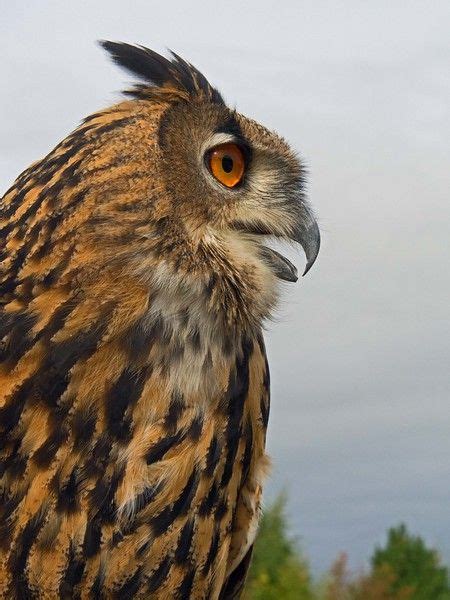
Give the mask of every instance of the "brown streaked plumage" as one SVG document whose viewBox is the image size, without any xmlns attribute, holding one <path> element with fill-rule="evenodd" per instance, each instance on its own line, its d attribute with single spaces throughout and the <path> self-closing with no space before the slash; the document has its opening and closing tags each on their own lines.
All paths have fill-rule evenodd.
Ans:
<svg viewBox="0 0 450 600">
<path fill-rule="evenodd" d="M 260 511 L 261 487 L 268 463 L 264 448 L 269 406 L 269 375 L 261 328 L 276 304 L 278 279 L 296 280 L 296 271 L 289 261 L 262 244 L 265 234 L 298 241 L 304 247 L 310 268 L 319 250 L 319 232 L 303 194 L 303 168 L 284 140 L 227 107 L 221 96 L 194 67 L 174 54 L 170 61 L 143 47 L 103 42 L 117 63 L 136 74 L 142 82 L 128 93 L 131 98 L 89 117 L 51 152 L 20 175 L 1 201 L 0 215 L 0 598 L 237 598 L 243 586 Z M 229 187 L 210 171 L 208 160 L 212 149 L 225 144 L 237 145 L 246 169 Z M 232 167 L 227 155 L 222 168 L 227 174 Z M 216 154 L 215 170 L 222 167 Z"/>
</svg>

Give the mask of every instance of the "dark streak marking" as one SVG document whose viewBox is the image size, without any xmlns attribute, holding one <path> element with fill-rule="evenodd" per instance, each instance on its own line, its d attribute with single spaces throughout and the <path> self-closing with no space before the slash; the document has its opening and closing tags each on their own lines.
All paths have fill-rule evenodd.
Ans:
<svg viewBox="0 0 450 600">
<path fill-rule="evenodd" d="M 218 439 L 216 435 L 214 435 L 209 446 L 206 459 L 206 467 L 204 472 L 207 477 L 212 477 L 216 467 L 221 455 L 221 448 Z"/>
<path fill-rule="evenodd" d="M 195 575 L 195 569 L 191 567 L 185 576 L 181 584 L 178 589 L 177 597 L 181 600 L 188 600 L 191 598 L 191 594 L 192 586 Z"/>
<path fill-rule="evenodd" d="M 10 538 L 15 520 L 13 517 L 15 511 L 19 505 L 23 498 L 23 494 L 19 493 L 12 494 L 6 499 L 3 491 L 0 495 L 1 502 L 0 503 L 0 547 L 6 549 L 10 543 Z"/>
<path fill-rule="evenodd" d="M 260 406 L 261 418 L 264 430 L 265 429 L 267 429 L 268 422 L 270 409 L 270 403 L 269 399 L 268 394 L 262 394 L 260 402 Z"/>
<path fill-rule="evenodd" d="M 16 366 L 17 362 L 27 350 L 29 350 L 33 343 L 33 337 L 29 335 L 32 329 L 38 320 L 36 316 L 30 313 L 24 312 L 19 312 L 14 314 L 0 313 L 0 317 L 7 317 L 3 321 L 0 331 L 0 339 L 7 335 L 6 331 L 9 329 L 9 333 L 7 342 L 0 352 L 0 362 L 5 361 L 10 369 Z"/>
<path fill-rule="evenodd" d="M 99 437 L 95 444 L 89 461 L 85 463 L 83 468 L 87 477 L 97 477 L 104 472 L 111 449 L 112 440 L 106 433 L 102 433 Z"/>
<path fill-rule="evenodd" d="M 165 417 L 164 424 L 165 428 L 170 432 L 175 432 L 178 421 L 182 413 L 184 404 L 183 399 L 183 395 L 175 390 L 172 394 L 171 400 L 169 405 L 169 409 Z"/>
<path fill-rule="evenodd" d="M 83 554 L 86 559 L 88 559 L 97 554 L 100 548 L 101 536 L 101 527 L 100 518 L 96 517 L 95 519 L 88 519 L 83 544 Z"/>
<path fill-rule="evenodd" d="M 71 427 L 74 443 L 74 451 L 78 452 L 90 442 L 93 436 L 95 430 L 96 416 L 93 411 L 93 407 L 88 407 L 78 408 L 73 415 Z"/>
<path fill-rule="evenodd" d="M 77 305 L 76 302 L 76 298 L 71 297 L 56 308 L 47 324 L 36 336 L 36 340 L 42 339 L 48 341 L 59 331 L 62 329 L 67 318 Z"/>
<path fill-rule="evenodd" d="M 109 477 L 106 476 L 98 480 L 95 486 L 89 494 L 89 501 L 93 512 L 98 515 L 101 523 L 113 523 L 116 515 L 116 508 L 114 498 L 118 487 L 125 473 L 125 465 L 116 466 L 113 474 Z"/>
<path fill-rule="evenodd" d="M 22 596 L 29 592 L 28 585 L 26 577 L 25 568 L 31 548 L 37 537 L 44 523 L 46 515 L 46 511 L 40 509 L 26 524 L 16 541 L 12 552 L 9 558 L 9 568 L 10 572 L 15 574 L 15 578 L 13 584 L 16 594 L 20 598 L 25 597 L 27 598 L 32 596 Z"/>
<path fill-rule="evenodd" d="M 253 544 L 249 549 L 244 557 L 236 568 L 230 575 L 224 585 L 218 600 L 223 600 L 239 598 L 244 586 L 253 551 Z"/>
<path fill-rule="evenodd" d="M 158 589 L 166 579 L 172 564 L 171 558 L 168 555 L 159 565 L 155 570 L 148 578 L 148 585 L 147 589 L 149 593 L 156 592 Z"/>
<path fill-rule="evenodd" d="M 109 302 L 104 305 L 96 323 L 92 323 L 90 328 L 79 332 L 68 339 L 57 343 L 53 343 L 48 351 L 47 366 L 52 366 L 59 371 L 69 371 L 75 363 L 81 360 L 88 358 L 95 350 L 109 324 L 109 318 L 114 304 Z"/>
<path fill-rule="evenodd" d="M 19 421 L 24 405 L 30 394 L 32 387 L 32 380 L 28 380 L 24 382 L 12 396 L 10 402 L 0 409 L 0 426 L 3 432 L 9 432 L 13 430 Z M 6 435 L 4 435 L 4 441 L 6 441 Z"/>
<path fill-rule="evenodd" d="M 136 557 L 140 558 L 141 557 L 145 554 L 146 554 L 151 545 L 153 537 L 151 536 L 141 545 L 138 548 L 136 552 Z"/>
<path fill-rule="evenodd" d="M 145 457 L 147 464 L 152 464 L 159 461 L 163 459 L 164 455 L 174 446 L 182 442 L 187 435 L 181 431 L 179 431 L 173 435 L 168 436 L 164 437 L 159 441 L 152 445 L 148 451 Z"/>
<path fill-rule="evenodd" d="M 268 363 L 267 357 L 264 352 L 264 363 L 265 361 L 264 373 L 263 384 L 265 389 L 268 390 L 270 389 L 270 371 Z"/>
<path fill-rule="evenodd" d="M 189 427 L 188 431 L 188 435 L 191 440 L 195 442 L 199 440 L 203 427 L 203 415 L 199 414 L 194 417 L 194 418 Z"/>
<path fill-rule="evenodd" d="M 64 512 L 68 514 L 72 514 L 78 509 L 78 488 L 80 481 L 79 472 L 79 468 L 75 466 L 66 482 L 59 486 L 57 498 L 56 509 L 59 512 Z"/>
<path fill-rule="evenodd" d="M 112 387 L 106 399 L 106 408 L 105 412 L 107 427 L 112 436 L 121 442 L 125 442 L 129 440 L 131 435 L 131 416 L 126 417 L 126 411 L 134 406 L 140 397 L 147 378 L 147 368 L 142 368 L 136 372 L 128 367 L 123 370 L 118 379 Z"/>
<path fill-rule="evenodd" d="M 240 438 L 242 434 L 242 427 L 241 422 L 245 400 L 248 394 L 249 378 L 249 359 L 253 346 L 251 340 L 245 339 L 242 344 L 242 357 L 237 357 L 235 368 L 230 375 L 230 379 L 226 397 L 227 404 L 228 420 L 225 434 L 227 451 L 225 464 L 221 482 L 221 487 L 226 487 L 231 478 Z"/>
<path fill-rule="evenodd" d="M 209 491 L 207 495 L 203 499 L 200 505 L 199 510 L 199 516 L 205 517 L 210 514 L 214 507 L 218 499 L 218 493 L 219 491 L 216 482 L 213 482 Z"/>
<path fill-rule="evenodd" d="M 216 555 L 218 550 L 220 538 L 220 527 L 216 525 L 207 557 L 205 563 L 202 568 L 202 572 L 205 576 L 207 574 L 211 566 Z"/>
<path fill-rule="evenodd" d="M 122 531 L 114 531 L 110 543 L 110 547 L 113 547 L 119 545 L 122 540 L 123 542 L 123 540 L 125 536 L 123 535 Z"/>
<path fill-rule="evenodd" d="M 69 551 L 66 568 L 64 573 L 62 576 L 59 589 L 60 598 L 64 600 L 72 600 L 80 596 L 78 595 L 80 594 L 74 595 L 75 591 L 74 588 L 80 583 L 85 567 L 85 561 L 80 557 L 76 555 L 75 547 L 72 541 L 69 547 Z"/>
<path fill-rule="evenodd" d="M 104 593 L 104 583 L 105 575 L 104 570 L 100 564 L 97 574 L 93 583 L 90 590 L 90 595 L 89 595 L 92 600 L 106 600 L 106 597 Z"/>
<path fill-rule="evenodd" d="M 177 517 L 186 514 L 191 504 L 197 489 L 199 479 L 197 470 L 195 467 L 178 499 L 173 503 L 172 507 L 169 505 L 158 514 L 151 519 L 151 523 L 155 536 L 158 536 L 165 532 Z"/>
<path fill-rule="evenodd" d="M 245 429 L 245 438 L 246 440 L 244 453 L 242 459 L 242 465 L 241 486 L 243 485 L 247 477 L 250 470 L 251 461 L 252 457 L 253 441 L 253 431 L 251 422 L 249 421 Z"/>
<path fill-rule="evenodd" d="M 126 600 L 134 598 L 136 593 L 138 592 L 141 584 L 142 571 L 142 567 L 138 567 L 134 573 L 126 579 L 124 583 L 118 589 L 114 591 L 114 598 L 118 600 Z"/>
<path fill-rule="evenodd" d="M 20 226 L 24 225 L 28 218 L 38 210 L 45 198 L 59 195 L 62 190 L 66 187 L 74 187 L 79 182 L 77 177 L 75 175 L 76 170 L 81 166 L 83 159 L 79 159 L 64 169 L 59 175 L 58 179 L 48 187 L 44 187 L 38 195 L 36 199 L 15 222 L 16 226 Z"/>
<path fill-rule="evenodd" d="M 39 260 L 50 253 L 56 242 L 52 240 L 52 235 L 59 225 L 67 219 L 82 202 L 87 192 L 83 189 L 74 194 L 70 201 L 66 203 L 63 210 L 61 209 L 49 216 L 44 222 L 46 230 L 46 238 L 42 244 L 35 250 L 31 256 L 34 260 Z"/>
<path fill-rule="evenodd" d="M 21 453 L 20 448 L 21 444 L 21 440 L 19 438 L 15 443 L 13 448 L 9 456 L 5 458 L 0 461 L 0 477 L 2 477 L 5 472 L 8 472 L 9 476 L 15 478 L 20 478 L 23 474 L 26 468 L 28 460 L 28 456 Z"/>
<path fill-rule="evenodd" d="M 206 287 L 205 290 L 207 296 L 209 299 L 212 295 L 214 291 L 218 281 L 218 278 L 215 272 L 210 277 L 210 278 Z"/>
<path fill-rule="evenodd" d="M 217 522 L 220 522 L 226 514 L 228 509 L 228 501 L 226 496 L 223 496 L 219 501 L 217 505 L 217 507 L 214 514 L 214 517 Z"/>
<path fill-rule="evenodd" d="M 180 565 L 186 563 L 188 558 L 191 547 L 192 540 L 194 529 L 195 520 L 191 518 L 187 520 L 187 521 L 183 527 L 179 538 L 177 547 L 175 551 L 174 559 L 175 563 Z"/>
<path fill-rule="evenodd" d="M 150 351 L 154 338 L 149 332 L 147 332 L 144 326 L 144 318 L 140 318 L 131 325 L 124 335 L 123 340 L 124 346 L 128 356 L 130 363 L 135 364 L 145 359 Z"/>
<path fill-rule="evenodd" d="M 36 450 L 32 457 L 33 462 L 40 468 L 48 468 L 55 457 L 56 453 L 59 448 L 68 438 L 68 433 L 66 428 L 56 428 L 43 444 Z"/>
</svg>

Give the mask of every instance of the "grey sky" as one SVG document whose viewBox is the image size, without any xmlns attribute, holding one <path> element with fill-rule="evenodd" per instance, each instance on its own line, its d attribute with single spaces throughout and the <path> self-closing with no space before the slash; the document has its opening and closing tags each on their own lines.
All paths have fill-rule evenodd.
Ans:
<svg viewBox="0 0 450 600">
<path fill-rule="evenodd" d="M 296 285 L 286 285 L 283 303 L 266 336 L 274 386 L 268 447 L 275 463 L 267 496 L 286 484 L 290 492 L 290 516 L 316 571 L 326 568 L 341 548 L 349 552 L 353 567 L 361 565 L 389 526 L 403 520 L 433 543 L 450 559 L 450 496 L 449 315 L 448 219 L 450 114 L 450 80 L 448 76 L 450 5 L 445 1 L 245 2 L 188 2 L 50 1 L 13 3 L 0 0 L 0 188 L 3 192 L 20 171 L 49 150 L 87 114 L 118 99 L 117 92 L 131 79 L 111 65 L 94 41 L 102 38 L 141 43 L 161 52 L 168 46 L 195 64 L 240 111 L 279 131 L 304 157 L 310 169 L 309 192 L 321 224 L 324 246 L 312 272 Z M 293 253 L 294 260 L 301 268 L 304 257 Z"/>
</svg>

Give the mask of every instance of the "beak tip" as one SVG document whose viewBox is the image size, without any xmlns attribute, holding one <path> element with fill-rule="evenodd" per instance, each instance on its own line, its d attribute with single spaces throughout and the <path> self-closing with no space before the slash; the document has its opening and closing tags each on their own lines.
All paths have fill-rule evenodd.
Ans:
<svg viewBox="0 0 450 600">
<path fill-rule="evenodd" d="M 315 261 L 313 259 L 312 261 L 308 261 L 305 268 L 304 273 L 303 271 L 302 277 L 304 277 L 309 271 L 313 265 Z"/>
<path fill-rule="evenodd" d="M 320 232 L 317 223 L 313 219 L 308 228 L 306 228 L 298 239 L 304 250 L 307 261 L 305 269 L 302 276 L 305 276 L 313 266 L 319 253 L 321 239 L 320 238 Z"/>
</svg>

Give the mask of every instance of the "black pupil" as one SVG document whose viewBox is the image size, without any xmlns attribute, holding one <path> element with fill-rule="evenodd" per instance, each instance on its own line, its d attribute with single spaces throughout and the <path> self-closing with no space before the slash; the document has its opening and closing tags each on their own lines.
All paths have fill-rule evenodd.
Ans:
<svg viewBox="0 0 450 600">
<path fill-rule="evenodd" d="M 231 173 L 233 169 L 233 160 L 230 156 L 226 155 L 222 158 L 222 166 L 223 170 L 227 173 Z"/>
</svg>

